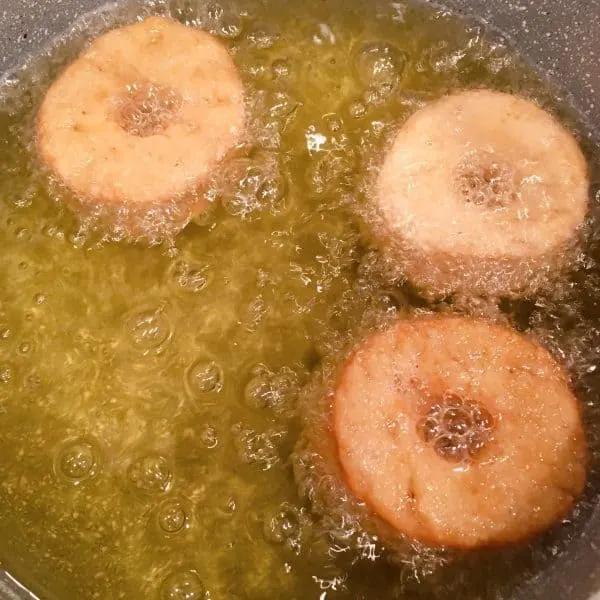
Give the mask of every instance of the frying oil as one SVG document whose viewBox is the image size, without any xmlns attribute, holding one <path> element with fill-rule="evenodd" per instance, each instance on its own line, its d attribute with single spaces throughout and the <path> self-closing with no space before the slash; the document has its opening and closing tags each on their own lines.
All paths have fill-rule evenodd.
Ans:
<svg viewBox="0 0 600 600">
<path fill-rule="evenodd" d="M 72 31 L 22 68 L 6 76 L 0 91 L 0 279 L 0 562 L 44 599 L 323 599 L 500 598 L 557 557 L 582 527 L 600 485 L 595 454 L 599 439 L 597 298 L 600 287 L 598 241 L 591 235 L 571 274 L 553 289 L 522 301 L 446 299 L 431 306 L 406 283 L 388 281 L 358 215 L 369 198 L 369 181 L 392 132 L 419 107 L 448 91 L 480 86 L 521 93 L 569 120 L 568 112 L 544 82 L 479 21 L 460 19 L 440 8 L 402 2 L 319 0 L 289 2 L 175 0 L 105 7 L 77 22 Z M 303 475 L 297 443 L 302 434 L 302 392 L 324 364 L 335 365 L 346 348 L 371 326 L 424 309 L 491 315 L 541 339 L 571 370 L 584 412 L 593 457 L 587 494 L 566 521 L 529 546 L 468 556 L 449 556 L 416 547 L 397 552 L 357 526 L 351 514 L 321 504 L 314 480 Z M 35 117 L 46 88 L 93 36 L 149 14 L 164 14 L 219 36 L 231 50 L 246 86 L 249 121 L 248 152 L 225 165 L 204 192 L 215 206 L 173 239 L 161 239 L 149 231 L 141 244 L 123 239 L 118 227 L 103 229 L 100 214 L 79 219 L 41 167 L 35 151 Z M 338 481 L 317 482 L 342 495 Z"/>
</svg>

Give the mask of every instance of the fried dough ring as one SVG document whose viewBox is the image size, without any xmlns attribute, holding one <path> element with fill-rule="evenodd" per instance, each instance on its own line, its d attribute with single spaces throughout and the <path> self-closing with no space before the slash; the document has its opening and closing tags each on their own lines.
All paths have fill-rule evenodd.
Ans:
<svg viewBox="0 0 600 600">
<path fill-rule="evenodd" d="M 438 297 L 458 292 L 509 296 L 525 294 L 541 287 L 553 272 L 570 261 L 572 255 L 566 252 L 572 245 L 587 210 L 588 181 L 586 161 L 574 137 L 550 115 L 531 102 L 509 94 L 485 90 L 473 90 L 446 96 L 416 112 L 400 129 L 382 165 L 376 185 L 376 223 L 386 256 L 418 286 Z"/>
<path fill-rule="evenodd" d="M 400 322 L 367 338 L 346 362 L 338 378 L 333 401 L 333 430 L 343 471 L 353 493 L 398 532 L 428 545 L 467 548 L 515 543 L 534 536 L 565 515 L 585 485 L 587 456 L 585 438 L 576 400 L 569 389 L 567 376 L 547 351 L 512 330 L 474 319 L 455 317 L 424 317 Z"/>
<path fill-rule="evenodd" d="M 186 220 L 202 211 L 206 205 L 204 201 L 190 198 L 191 194 L 206 183 L 212 170 L 239 141 L 244 129 L 244 97 L 242 84 L 234 64 L 226 48 L 209 34 L 161 17 L 151 17 L 139 23 L 113 30 L 95 40 L 85 52 L 66 69 L 48 90 L 38 114 L 37 146 L 42 160 L 77 197 L 88 204 L 113 208 L 124 213 L 144 212 L 164 207 L 167 219 L 177 213 Z"/>
</svg>

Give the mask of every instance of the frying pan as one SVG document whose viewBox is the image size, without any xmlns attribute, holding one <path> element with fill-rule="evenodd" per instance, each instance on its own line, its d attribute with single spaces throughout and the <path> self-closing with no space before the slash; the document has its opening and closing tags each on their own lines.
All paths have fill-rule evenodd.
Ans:
<svg viewBox="0 0 600 600">
<path fill-rule="evenodd" d="M 444 5 L 459 13 L 481 19 L 504 34 L 522 55 L 535 67 L 547 75 L 562 92 L 565 100 L 575 108 L 587 125 L 596 143 L 600 141 L 600 61 L 600 0 L 445 0 Z M 78 16 L 104 5 L 107 0 L 0 0 L 0 73 L 16 66 L 55 36 L 68 29 Z M 557 560 L 549 564 L 546 570 L 517 591 L 510 600 L 600 600 L 600 504 L 592 513 L 582 533 Z M 0 568 L 0 600 L 31 600 L 32 596 Z"/>
</svg>

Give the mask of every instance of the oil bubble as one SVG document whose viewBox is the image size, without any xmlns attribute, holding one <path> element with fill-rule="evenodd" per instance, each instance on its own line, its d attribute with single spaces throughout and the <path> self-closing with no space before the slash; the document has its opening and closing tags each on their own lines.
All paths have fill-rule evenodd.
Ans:
<svg viewBox="0 0 600 600">
<path fill-rule="evenodd" d="M 128 317 L 125 322 L 125 328 L 131 344 L 135 349 L 145 354 L 150 352 L 159 350 L 170 338 L 172 334 L 171 325 L 167 315 L 160 309 L 151 309 L 138 312 Z"/>
<path fill-rule="evenodd" d="M 274 430 L 270 430 L 261 433 L 249 428 L 244 428 L 239 424 L 233 427 L 234 439 L 234 444 L 241 460 L 248 464 L 254 464 L 264 471 L 270 470 L 276 464 L 280 461 L 278 449 L 278 445 L 285 436 L 284 431 Z"/>
<path fill-rule="evenodd" d="M 355 100 L 350 103 L 348 107 L 348 111 L 351 117 L 358 119 L 362 118 L 366 113 L 367 109 L 365 105 L 359 100 Z"/>
<path fill-rule="evenodd" d="M 245 70 L 248 75 L 253 78 L 258 80 L 267 78 L 269 74 L 269 64 L 266 62 L 256 61 L 251 64 L 245 66 Z"/>
<path fill-rule="evenodd" d="M 231 40 L 238 38 L 242 34 L 243 28 L 243 22 L 241 16 L 236 12 L 232 10 L 225 10 L 221 7 L 220 14 L 214 18 L 211 27 L 213 33 L 223 38 Z"/>
<path fill-rule="evenodd" d="M 159 506 L 156 515 L 156 521 L 160 531 L 164 534 L 169 535 L 179 534 L 190 527 L 191 521 L 191 509 L 188 502 L 178 499 L 169 499 Z"/>
<path fill-rule="evenodd" d="M 378 293 L 373 299 L 372 304 L 373 308 L 379 313 L 388 316 L 394 316 L 404 308 L 409 306 L 408 300 L 395 292 L 387 291 Z"/>
<path fill-rule="evenodd" d="M 364 94 L 364 99 L 367 104 L 374 106 L 383 106 L 388 102 L 394 90 L 394 88 L 392 84 L 385 83 L 378 86 L 369 87 Z"/>
<path fill-rule="evenodd" d="M 204 394 L 213 393 L 217 393 L 222 390 L 224 382 L 224 375 L 222 370 L 218 363 L 212 360 L 198 359 L 188 369 L 185 376 L 185 386 L 189 396 L 193 398 L 198 398 Z"/>
<path fill-rule="evenodd" d="M 232 516 L 235 512 L 237 508 L 237 503 L 234 497 L 228 497 L 223 503 L 220 510 L 224 515 L 228 516 Z"/>
<path fill-rule="evenodd" d="M 151 454 L 139 458 L 130 464 L 127 473 L 128 480 L 137 490 L 151 494 L 168 492 L 171 487 L 173 479 L 173 474 L 168 460 L 163 456 L 156 454 Z"/>
<path fill-rule="evenodd" d="M 298 517 L 294 511 L 289 509 L 284 509 L 268 520 L 265 529 L 265 536 L 271 541 L 279 543 L 283 542 L 286 538 L 294 537 L 300 525 Z"/>
<path fill-rule="evenodd" d="M 288 117 L 296 111 L 300 105 L 299 101 L 294 98 L 285 92 L 278 91 L 271 94 L 267 94 L 264 99 L 264 101 L 269 108 L 269 112 L 272 117 Z"/>
<path fill-rule="evenodd" d="M 33 202 L 34 197 L 36 196 L 37 190 L 30 188 L 28 188 L 21 193 L 13 197 L 12 202 L 15 207 L 20 208 L 27 208 L 31 206 Z"/>
<path fill-rule="evenodd" d="M 370 42 L 361 46 L 354 58 L 354 67 L 355 73 L 359 82 L 368 87 L 379 87 L 383 85 L 390 85 L 395 88 L 404 70 L 407 60 L 407 54 L 390 44 L 378 42 Z"/>
<path fill-rule="evenodd" d="M 329 132 L 333 134 L 340 133 L 344 125 L 344 120 L 335 113 L 330 113 L 323 116 L 323 120 L 325 123 Z"/>
<path fill-rule="evenodd" d="M 281 134 L 282 124 L 280 119 L 267 122 L 261 127 L 259 127 L 256 137 L 256 144 L 262 148 L 269 150 L 278 150 L 281 145 Z"/>
<path fill-rule="evenodd" d="M 14 367 L 8 363 L 0 364 L 0 384 L 7 384 L 11 382 L 14 377 Z"/>
<path fill-rule="evenodd" d="M 441 457 L 451 462 L 465 461 L 476 457 L 484 448 L 492 437 L 494 422 L 493 418 L 485 406 L 465 398 L 456 392 L 450 391 L 443 395 L 442 403 L 437 403 L 431 406 L 428 412 L 417 424 L 417 431 L 424 442 L 433 446 L 434 451 Z"/>
<path fill-rule="evenodd" d="M 309 518 L 305 515 L 304 510 L 288 503 L 283 503 L 276 512 L 266 519 L 264 527 L 264 534 L 267 541 L 277 544 L 283 544 L 298 555 L 301 551 L 303 538 L 310 523 Z"/>
<path fill-rule="evenodd" d="M 269 154 L 259 154 L 255 159 L 246 158 L 231 162 L 219 175 L 214 184 L 214 194 L 222 199 L 223 206 L 230 215 L 239 217 L 244 220 L 254 218 L 256 214 L 265 209 L 281 212 L 279 206 L 285 190 L 285 183 L 278 169 L 277 161 Z"/>
<path fill-rule="evenodd" d="M 20 227 L 15 230 L 15 237 L 20 241 L 28 241 L 32 238 L 32 234 L 31 230 L 26 227 Z"/>
<path fill-rule="evenodd" d="M 18 348 L 18 353 L 22 356 L 26 356 L 30 355 L 33 349 L 33 348 L 32 344 L 26 341 L 21 343 Z"/>
<path fill-rule="evenodd" d="M 205 588 L 199 576 L 195 570 L 185 570 L 187 571 L 175 572 L 168 576 L 164 581 L 160 589 L 160 600 L 199 600 L 204 597 L 205 592 Z"/>
<path fill-rule="evenodd" d="M 246 385 L 244 391 L 244 400 L 247 405 L 253 408 L 268 408 L 278 413 L 286 412 L 293 408 L 297 396 L 298 378 L 295 372 L 288 368 L 284 368 L 276 372 L 271 371 L 262 365 L 259 366 L 253 370 L 255 374 Z"/>
<path fill-rule="evenodd" d="M 233 487 L 230 480 L 221 479 L 221 480 L 213 483 L 209 488 L 210 492 L 200 510 L 206 511 L 206 514 L 221 520 L 225 519 L 230 520 L 239 508 L 239 500 L 237 494 L 233 493 L 232 489 Z"/>
<path fill-rule="evenodd" d="M 278 176 L 268 178 L 262 183 L 257 192 L 258 199 L 262 206 L 268 209 L 273 216 L 277 216 L 287 212 L 290 206 L 286 193 L 286 186 L 283 177 Z"/>
<path fill-rule="evenodd" d="M 98 447 L 95 443 L 84 439 L 70 441 L 62 447 L 58 452 L 55 458 L 54 467 L 55 474 L 59 477 L 77 485 L 86 480 L 94 478 L 101 471 L 101 454 Z"/>
<path fill-rule="evenodd" d="M 485 407 L 480 405 L 478 406 L 474 406 L 472 410 L 472 417 L 475 424 L 480 430 L 490 429 L 493 427 L 494 423 L 493 417 Z"/>
<path fill-rule="evenodd" d="M 64 232 L 59 229 L 56 225 L 48 224 L 42 228 L 42 233 L 46 236 L 60 240 L 64 240 Z"/>
<path fill-rule="evenodd" d="M 170 265 L 168 277 L 178 289 L 190 293 L 197 293 L 203 290 L 208 286 L 211 279 L 211 271 L 209 266 L 205 264 L 191 262 L 184 260 L 177 260 Z"/>
<path fill-rule="evenodd" d="M 244 398 L 246 403 L 253 408 L 263 408 L 269 405 L 269 396 L 271 393 L 269 382 L 265 380 L 265 378 L 259 376 L 252 379 L 247 385 L 244 391 Z"/>
<path fill-rule="evenodd" d="M 229 39 L 234 39 L 240 36 L 243 29 L 241 21 L 233 19 L 229 19 L 222 23 L 218 31 L 218 33 L 221 37 Z"/>
<path fill-rule="evenodd" d="M 320 196 L 324 194 L 344 187 L 348 188 L 352 186 L 357 164 L 354 153 L 346 149 L 342 152 L 329 152 L 313 160 L 307 170 L 306 177 L 306 181 L 313 193 Z"/>
<path fill-rule="evenodd" d="M 463 435 L 472 428 L 472 424 L 470 416 L 465 410 L 460 407 L 450 408 L 445 411 L 442 422 L 447 431 L 452 434 Z"/>
<path fill-rule="evenodd" d="M 422 439 L 427 443 L 434 441 L 438 437 L 439 437 L 442 431 L 438 419 L 434 418 L 428 418 L 420 422 L 418 428 L 419 433 Z"/>
<path fill-rule="evenodd" d="M 204 446 L 210 449 L 215 448 L 218 444 L 218 440 L 217 433 L 214 427 L 209 425 L 205 425 L 201 430 L 199 436 L 200 440 Z"/>
<path fill-rule="evenodd" d="M 434 450 L 440 457 L 450 461 L 460 461 L 463 454 L 463 447 L 460 441 L 450 436 L 439 436 L 434 443 Z"/>
<path fill-rule="evenodd" d="M 168 124 L 181 108 L 182 98 L 175 90 L 143 82 L 135 82 L 126 86 L 126 90 L 118 100 L 118 121 L 121 128 L 130 134 L 139 137 L 146 137 L 162 133 Z"/>
<path fill-rule="evenodd" d="M 248 33 L 248 41 L 251 46 L 260 49 L 268 49 L 272 47 L 276 42 L 278 37 L 276 33 L 264 29 L 262 30 L 256 30 Z"/>
<path fill-rule="evenodd" d="M 207 5 L 207 13 L 208 17 L 214 20 L 217 20 L 223 17 L 224 11 L 223 7 L 216 3 Z"/>
<path fill-rule="evenodd" d="M 272 74 L 274 79 L 282 79 L 288 77 L 290 73 L 290 67 L 288 62 L 284 59 L 275 59 L 272 64 Z"/>
<path fill-rule="evenodd" d="M 172 505 L 162 511 L 159 517 L 159 526 L 167 533 L 176 533 L 184 527 L 186 519 L 185 513 L 180 506 Z"/>
<path fill-rule="evenodd" d="M 176 18 L 187 25 L 201 28 L 207 31 L 213 35 L 228 39 L 235 39 L 239 37 L 243 30 L 243 24 L 241 16 L 233 10 L 228 10 L 221 5 L 216 3 L 207 4 L 202 2 L 189 2 L 186 0 L 172 0 L 170 13 Z"/>
<path fill-rule="evenodd" d="M 475 430 L 468 433 L 466 440 L 466 444 L 468 452 L 471 457 L 475 457 L 483 450 L 486 445 L 487 440 L 485 436 L 479 431 Z"/>
</svg>

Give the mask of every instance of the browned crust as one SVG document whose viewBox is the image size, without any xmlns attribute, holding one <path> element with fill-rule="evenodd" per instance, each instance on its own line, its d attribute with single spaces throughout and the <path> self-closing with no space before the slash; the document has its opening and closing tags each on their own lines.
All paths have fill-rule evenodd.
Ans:
<svg viewBox="0 0 600 600">
<path fill-rule="evenodd" d="M 406 277 L 427 296 L 442 297 L 456 293 L 516 297 L 528 295 L 544 287 L 550 286 L 562 272 L 571 266 L 575 259 L 581 235 L 579 230 L 573 229 L 568 237 L 545 251 L 537 251 L 521 256 L 494 246 L 491 253 L 484 227 L 477 232 L 480 236 L 480 243 L 473 243 L 469 253 L 454 247 L 437 247 L 435 243 L 425 242 L 414 232 L 409 235 L 405 227 L 393 227 L 384 213 L 384 208 L 389 202 L 380 190 L 382 174 L 369 183 L 376 196 L 365 209 L 363 215 L 371 230 L 375 243 L 383 252 L 390 276 L 395 279 Z M 416 112 L 396 131 L 379 166 L 379 170 L 383 171 L 393 152 L 396 140 L 419 121 L 419 114 L 426 114 L 433 119 L 432 113 L 447 99 L 471 96 L 481 93 L 509 99 L 510 95 L 486 90 L 469 90 L 446 96 Z M 547 121 L 553 124 L 557 133 L 569 141 L 568 155 L 573 156 L 572 175 L 577 175 L 582 187 L 587 187 L 589 177 L 586 160 L 575 139 L 554 117 L 546 113 Z M 532 107 L 536 105 L 514 95 L 515 100 Z M 439 232 L 439 240 L 447 238 L 443 225 Z M 442 190 L 437 190 L 436 199 L 444 195 Z M 422 202 L 427 203 L 433 200 L 424 196 Z M 445 151 L 440 140 L 440 153 Z M 447 188 L 449 196 L 451 185 L 448 181 Z M 459 157 L 452 156 L 449 160 L 454 161 Z M 445 160 L 443 154 L 439 157 L 441 162 Z M 535 227 L 535 220 L 529 227 Z"/>
<path fill-rule="evenodd" d="M 413 494 L 415 502 L 412 508 L 418 515 L 414 520 L 419 524 L 410 531 L 400 531 L 396 529 L 385 510 L 378 508 L 373 498 L 360 492 L 362 486 L 358 483 L 359 474 L 350 472 L 340 454 L 341 448 L 338 441 L 339 409 L 334 397 L 331 416 L 333 433 L 336 437 L 336 461 L 349 487 L 355 495 L 365 502 L 373 512 L 383 519 L 399 534 L 404 535 L 428 546 L 452 548 L 466 550 L 474 548 L 497 547 L 526 542 L 535 537 L 548 528 L 549 523 L 531 524 L 525 529 L 506 529 L 499 534 L 482 542 L 467 542 L 458 537 L 435 533 L 435 528 L 431 527 L 429 516 L 423 512 L 419 505 L 419 492 L 413 477 L 409 492 Z M 587 471 L 589 460 L 589 454 L 585 440 L 585 435 L 581 419 L 581 409 L 576 397 L 570 394 L 567 398 L 575 412 L 579 415 L 578 426 L 572 442 L 567 448 L 569 456 L 577 456 L 583 472 Z M 339 371 L 335 390 L 336 394 L 347 377 L 348 372 L 359 353 L 368 353 L 375 345 L 378 334 L 374 334 L 358 345 L 348 357 Z M 558 491 L 566 492 L 563 504 L 556 506 L 551 521 L 555 522 L 567 515 L 576 499 L 585 486 L 585 475 L 575 484 L 576 492 L 555 486 Z M 424 316 L 413 319 L 408 323 L 417 327 L 422 327 L 432 323 L 437 324 L 442 321 L 456 323 L 465 319 L 461 317 Z M 560 367 L 548 351 L 536 342 L 528 340 L 543 360 Z M 479 319 L 468 320 L 485 324 L 492 332 L 504 335 L 508 332 L 507 328 Z M 561 369 L 558 373 L 565 385 L 569 384 L 568 375 Z M 397 327 L 406 326 L 406 322 L 401 322 Z"/>
<path fill-rule="evenodd" d="M 203 191 L 209 183 L 211 171 L 205 176 L 188 181 L 183 185 L 178 185 L 163 193 L 155 196 L 148 201 L 134 201 L 117 193 L 118 188 L 106 188 L 101 186 L 92 191 L 88 184 L 81 185 L 81 181 L 73 180 L 59 165 L 59 155 L 48 141 L 48 133 L 53 121 L 46 100 L 51 90 L 66 78 L 77 76 L 82 60 L 88 60 L 89 53 L 102 38 L 117 31 L 132 29 L 154 20 L 163 25 L 185 27 L 176 21 L 162 17 L 152 17 L 143 22 L 109 31 L 93 42 L 91 48 L 84 51 L 79 57 L 69 64 L 53 83 L 44 99 L 36 117 L 36 129 L 35 142 L 41 162 L 49 169 L 51 176 L 68 192 L 61 195 L 84 220 L 90 216 L 101 221 L 107 229 L 124 230 L 131 235 L 145 237 L 144 227 L 163 229 L 164 235 L 171 235 L 186 225 L 193 218 L 208 208 L 211 204 L 204 196 Z M 242 141 L 246 123 L 243 123 L 238 136 L 224 155 L 217 159 L 210 169 L 217 168 L 218 164 L 238 152 L 237 147 Z M 228 76 L 236 78 L 240 91 L 243 86 L 238 74 L 232 71 Z M 212 43 L 221 47 L 226 51 L 226 47 L 218 40 L 214 39 Z M 176 137 L 172 141 L 173 147 L 177 147 L 179 143 Z M 119 153 L 115 146 L 115 162 Z M 165 164 L 165 173 L 170 169 Z M 148 231 L 153 236 L 156 231 Z M 209 35 L 201 31 L 203 36 Z"/>
</svg>

